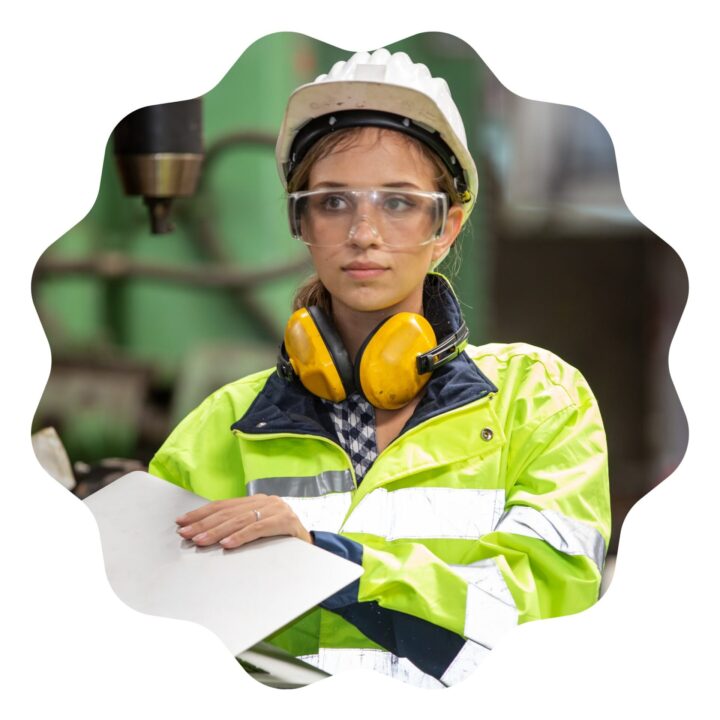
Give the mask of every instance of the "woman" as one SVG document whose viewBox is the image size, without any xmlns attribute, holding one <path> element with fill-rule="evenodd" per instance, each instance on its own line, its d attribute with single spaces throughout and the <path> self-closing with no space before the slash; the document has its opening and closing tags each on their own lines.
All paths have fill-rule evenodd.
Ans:
<svg viewBox="0 0 720 720">
<path fill-rule="evenodd" d="M 446 279 L 431 271 L 450 250 L 471 210 L 477 193 L 477 175 L 460 117 L 444 82 L 402 54 L 383 51 L 357 54 L 291 95 L 276 149 L 279 170 L 287 191 L 291 232 L 307 245 L 318 275 L 299 290 L 277 368 L 246 377 L 215 392 L 177 427 L 151 462 L 150 471 L 214 501 L 178 519 L 179 534 L 201 546 L 235 548 L 262 536 L 292 535 L 363 565 L 364 575 L 269 640 L 331 673 L 345 667 L 370 667 L 425 687 L 452 685 L 468 675 L 504 632 L 520 622 L 581 611 L 596 601 L 610 528 L 606 444 L 597 404 L 579 372 L 547 351 L 521 344 L 470 346 L 458 303 Z"/>
</svg>

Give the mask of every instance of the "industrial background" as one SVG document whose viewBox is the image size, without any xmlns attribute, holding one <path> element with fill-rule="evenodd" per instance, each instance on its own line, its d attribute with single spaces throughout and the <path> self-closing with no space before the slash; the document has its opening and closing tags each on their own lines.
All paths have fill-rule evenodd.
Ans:
<svg viewBox="0 0 720 720">
<path fill-rule="evenodd" d="M 115 155 L 124 145 L 120 126 L 108 143 L 98 197 L 91 212 L 40 256 L 33 280 L 33 298 L 52 350 L 52 371 L 32 425 L 39 456 L 43 438 L 57 449 L 56 431 L 68 455 L 63 482 L 81 498 L 130 470 L 144 467 L 176 423 L 214 389 L 245 374 L 273 365 L 295 287 L 310 273 L 307 251 L 288 234 L 282 188 L 274 163 L 274 143 L 289 93 L 351 54 L 297 34 L 281 33 L 262 38 L 249 47 L 218 85 L 191 106 L 200 122 L 202 163 L 196 189 L 190 195 L 148 205 L 124 192 Z M 463 119 L 480 174 L 480 197 L 459 251 L 440 268 L 452 276 L 475 344 L 523 341 L 550 349 L 583 371 L 598 399 L 608 436 L 613 516 L 611 556 L 615 553 L 622 521 L 632 504 L 671 473 L 683 457 L 688 435 L 686 420 L 668 372 L 668 350 L 687 296 L 687 276 L 678 254 L 631 216 L 621 197 L 612 142 L 601 124 L 582 110 L 521 99 L 504 88 L 471 48 L 451 35 L 426 33 L 392 45 L 447 79 Z M 151 224 L 174 224 L 172 232 L 152 233 Z"/>
</svg>

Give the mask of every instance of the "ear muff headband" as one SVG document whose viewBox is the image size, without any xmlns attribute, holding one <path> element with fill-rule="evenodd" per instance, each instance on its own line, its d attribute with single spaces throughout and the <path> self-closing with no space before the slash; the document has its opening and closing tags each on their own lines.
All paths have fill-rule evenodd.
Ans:
<svg viewBox="0 0 720 720">
<path fill-rule="evenodd" d="M 344 395 L 343 399 L 354 390 L 353 371 L 353 366 L 344 344 L 332 322 L 318 306 L 309 306 L 307 310 L 315 322 L 317 328 L 332 358 L 344 390 Z"/>
<path fill-rule="evenodd" d="M 355 361 L 355 385 L 373 406 L 384 409 L 398 409 L 410 402 L 428 382 L 431 376 L 429 371 L 422 374 L 418 372 L 417 357 L 430 351 L 438 344 L 431 324 L 422 316 L 414 313 L 402 312 L 394 315 L 379 324 L 361 346 Z"/>
</svg>

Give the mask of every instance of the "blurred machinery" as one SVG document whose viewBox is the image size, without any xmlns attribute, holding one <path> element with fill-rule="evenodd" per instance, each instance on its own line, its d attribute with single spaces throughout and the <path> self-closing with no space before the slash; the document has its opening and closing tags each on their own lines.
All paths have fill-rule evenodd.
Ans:
<svg viewBox="0 0 720 720">
<path fill-rule="evenodd" d="M 126 195 L 142 195 L 150 213 L 152 233 L 159 234 L 170 232 L 174 227 L 170 219 L 170 210 L 174 198 L 191 196 L 197 187 L 203 156 L 202 117 L 202 106 L 200 97 L 191 100 L 148 106 L 132 112 L 119 123 L 113 134 L 115 158 Z"/>
</svg>

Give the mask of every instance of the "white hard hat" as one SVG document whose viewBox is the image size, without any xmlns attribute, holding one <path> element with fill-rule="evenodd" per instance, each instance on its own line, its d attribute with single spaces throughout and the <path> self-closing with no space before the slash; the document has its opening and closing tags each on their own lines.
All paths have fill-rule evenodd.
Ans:
<svg viewBox="0 0 720 720">
<path fill-rule="evenodd" d="M 290 96 L 276 145 L 276 161 L 281 179 L 286 189 L 288 179 L 308 149 L 321 137 L 333 131 L 346 127 L 367 125 L 394 129 L 414 137 L 433 149 L 453 174 L 457 188 L 466 201 L 463 205 L 463 224 L 470 214 L 476 198 L 478 186 L 477 168 L 468 150 L 463 123 L 445 80 L 441 78 L 433 78 L 425 65 L 413 62 L 405 52 L 390 53 L 384 47 L 372 53 L 358 52 L 346 61 L 338 61 L 328 73 L 317 77 L 314 82 L 300 86 Z"/>
</svg>

